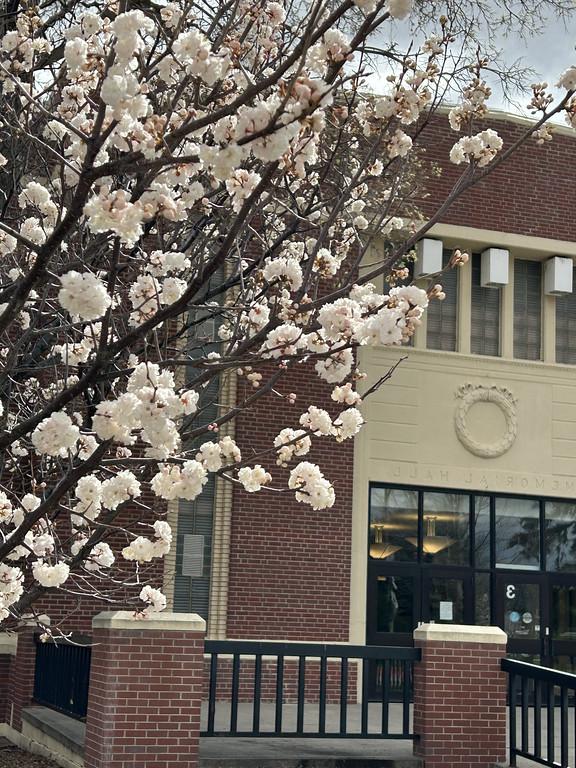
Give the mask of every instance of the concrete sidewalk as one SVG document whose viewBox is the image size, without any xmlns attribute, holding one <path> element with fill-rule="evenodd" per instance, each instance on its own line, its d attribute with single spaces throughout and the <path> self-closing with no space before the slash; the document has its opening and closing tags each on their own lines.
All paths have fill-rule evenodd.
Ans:
<svg viewBox="0 0 576 768">
<path fill-rule="evenodd" d="M 345 768 L 418 768 L 422 763 L 412 756 L 413 741 L 402 739 L 387 739 L 329 738 L 339 727 L 339 705 L 326 705 L 326 738 L 258 737 L 203 737 L 200 743 L 200 768 Z M 26 710 L 23 718 L 79 756 L 83 754 L 84 724 L 46 707 L 34 707 Z M 569 740 L 568 763 L 571 768 L 576 768 L 576 726 L 573 706 L 569 711 L 568 728 Z M 250 731 L 252 723 L 252 704 L 240 704 L 238 708 L 238 730 Z M 273 704 L 261 704 L 261 730 L 271 732 L 274 726 L 275 708 Z M 230 706 L 220 702 L 217 706 L 216 727 L 226 731 L 229 727 Z M 394 733 L 401 733 L 402 709 L 400 704 L 390 704 L 390 730 Z M 283 708 L 283 729 L 296 730 L 296 705 L 285 704 Z M 348 706 L 348 730 L 359 733 L 361 707 L 354 704 Z M 381 706 L 371 702 L 369 709 L 369 730 L 377 734 L 381 721 Z M 305 730 L 310 731 L 317 728 L 318 707 L 307 703 L 306 707 Z M 555 709 L 555 762 L 560 765 L 560 709 Z M 545 711 L 542 712 L 542 758 L 547 758 L 546 745 L 547 737 Z M 538 765 L 534 761 L 518 757 L 517 764 L 519 768 L 528 768 Z M 208 705 L 204 704 L 202 710 L 202 727 L 206 727 Z M 518 747 L 521 743 L 520 714 L 518 710 Z M 533 710 L 529 711 L 529 731 L 533 723 Z M 529 750 L 534 747 L 531 739 L 528 743 Z"/>
</svg>

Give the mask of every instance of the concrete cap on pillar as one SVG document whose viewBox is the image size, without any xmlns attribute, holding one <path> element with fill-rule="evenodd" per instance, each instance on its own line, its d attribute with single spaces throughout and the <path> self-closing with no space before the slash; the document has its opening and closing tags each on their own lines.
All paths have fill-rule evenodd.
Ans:
<svg viewBox="0 0 576 768">
<path fill-rule="evenodd" d="M 18 639 L 16 633 L 0 633 L 0 655 L 16 655 Z"/>
<path fill-rule="evenodd" d="M 93 629 L 113 629 L 145 631 L 150 630 L 200 632 L 206 632 L 206 621 L 197 614 L 189 613 L 182 613 L 160 612 L 144 616 L 136 614 L 132 611 L 104 611 L 93 617 L 92 624 Z"/>
<path fill-rule="evenodd" d="M 507 635 L 501 628 L 492 626 L 461 625 L 447 624 L 432 624 L 422 624 L 414 631 L 413 636 L 415 640 L 474 643 L 495 644 L 506 645 L 507 641 Z"/>
</svg>

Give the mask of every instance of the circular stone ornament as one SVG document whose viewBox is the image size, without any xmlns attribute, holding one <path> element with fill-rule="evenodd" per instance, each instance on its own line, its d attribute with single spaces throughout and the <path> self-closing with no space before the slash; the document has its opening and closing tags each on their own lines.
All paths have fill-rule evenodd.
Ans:
<svg viewBox="0 0 576 768">
<path fill-rule="evenodd" d="M 455 430 L 458 438 L 462 444 L 470 453 L 483 458 L 495 458 L 500 456 L 510 449 L 516 439 L 518 426 L 516 406 L 517 402 L 512 393 L 507 388 L 494 386 L 477 385 L 468 383 L 458 389 L 456 395 L 458 399 L 455 415 Z M 478 402 L 487 402 L 492 403 L 498 407 L 504 415 L 505 423 L 505 431 L 503 435 L 493 442 L 482 442 L 475 439 L 470 432 L 467 422 L 467 416 L 471 407 Z"/>
</svg>

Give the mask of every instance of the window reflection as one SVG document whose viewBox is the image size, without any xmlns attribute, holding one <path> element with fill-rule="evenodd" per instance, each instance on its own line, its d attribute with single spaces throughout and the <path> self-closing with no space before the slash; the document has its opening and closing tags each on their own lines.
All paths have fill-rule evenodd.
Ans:
<svg viewBox="0 0 576 768">
<path fill-rule="evenodd" d="M 567 640 L 574 641 L 576 638 L 576 589 L 574 586 L 554 585 L 552 589 L 552 619 L 551 623 L 552 637 L 557 640 Z"/>
<path fill-rule="evenodd" d="M 570 503 L 556 502 L 547 502 L 545 508 L 545 535 L 546 569 L 554 571 L 576 571 L 576 505 Z"/>
<path fill-rule="evenodd" d="M 413 610 L 414 588 L 412 577 L 379 576 L 377 583 L 377 631 L 382 632 L 410 633 L 414 630 Z"/>
<path fill-rule="evenodd" d="M 496 566 L 511 568 L 534 570 L 540 568 L 540 535 L 539 504 L 538 500 L 524 499 L 496 498 L 496 528 L 495 532 Z"/>
<path fill-rule="evenodd" d="M 490 573 L 477 573 L 475 576 L 475 624 L 485 626 L 491 625 L 490 577 Z"/>
<path fill-rule="evenodd" d="M 423 561 L 438 564 L 464 565 L 469 563 L 469 496 L 462 494 L 425 492 L 423 506 Z"/>
<path fill-rule="evenodd" d="M 477 496 L 474 501 L 474 510 L 475 532 L 474 540 L 475 558 L 475 566 L 478 568 L 490 568 L 491 563 L 490 558 L 490 498 Z"/>
<path fill-rule="evenodd" d="M 417 556 L 417 546 L 413 543 L 417 541 L 418 523 L 418 492 L 398 489 L 392 489 L 372 488 L 370 498 L 370 546 L 369 550 L 371 559 L 391 561 L 415 561 Z"/>
</svg>

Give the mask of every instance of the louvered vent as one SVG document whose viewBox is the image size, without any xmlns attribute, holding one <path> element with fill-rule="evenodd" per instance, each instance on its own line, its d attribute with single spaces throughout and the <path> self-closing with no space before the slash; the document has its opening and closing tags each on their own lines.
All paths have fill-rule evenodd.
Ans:
<svg viewBox="0 0 576 768">
<path fill-rule="evenodd" d="M 473 354 L 497 356 L 500 354 L 500 323 L 501 289 L 496 287 L 481 287 L 481 254 L 473 254 L 472 259 L 471 317 L 471 350 Z"/>
<path fill-rule="evenodd" d="M 516 259 L 514 263 L 514 357 L 522 359 L 535 360 L 541 359 L 541 313 L 542 291 L 542 271 L 540 262 Z"/>
<path fill-rule="evenodd" d="M 447 298 L 442 301 L 435 300 L 431 301 L 427 313 L 427 348 L 448 351 L 456 351 L 457 343 L 457 316 L 458 290 L 457 269 L 451 269 L 441 275 L 440 280 Z M 451 256 L 451 251 L 444 251 L 443 258 L 443 266 L 446 266 Z"/>
<path fill-rule="evenodd" d="M 182 566 L 181 571 L 182 575 L 192 577 L 199 577 L 203 575 L 204 563 L 204 536 L 196 534 L 188 534 L 183 536 L 183 545 Z"/>
</svg>

